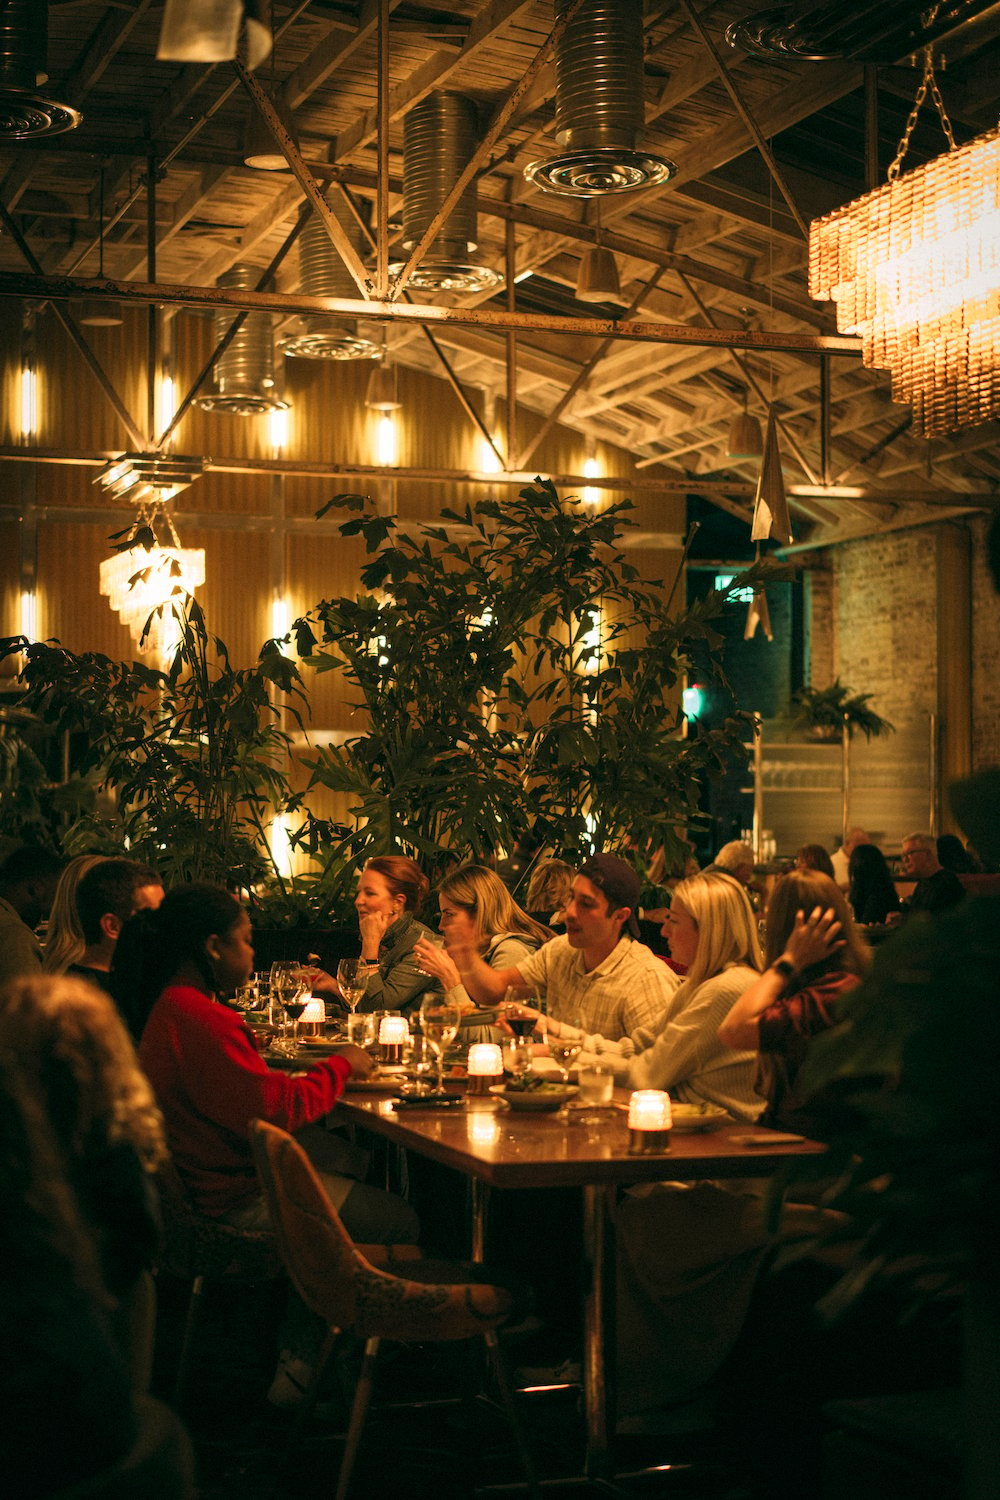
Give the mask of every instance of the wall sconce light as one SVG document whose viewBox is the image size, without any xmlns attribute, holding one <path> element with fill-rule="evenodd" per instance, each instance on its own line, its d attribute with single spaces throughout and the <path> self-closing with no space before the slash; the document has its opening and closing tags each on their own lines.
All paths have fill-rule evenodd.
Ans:
<svg viewBox="0 0 1000 1500">
<path fill-rule="evenodd" d="M 176 387 L 172 376 L 165 372 L 161 376 L 158 384 L 157 397 L 157 424 L 160 433 L 164 433 L 172 421 L 176 410 Z M 174 440 L 172 433 L 167 442 Z"/>
<path fill-rule="evenodd" d="M 600 477 L 601 471 L 599 461 L 595 456 L 585 458 L 583 466 L 583 474 L 590 479 Z M 595 506 L 599 503 L 601 494 L 600 490 L 592 486 L 585 486 L 582 490 L 581 499 L 584 504 L 591 506 Z"/>
<path fill-rule="evenodd" d="M 273 820 L 269 828 L 271 858 L 275 869 L 282 878 L 290 878 L 292 874 L 292 852 L 288 820 L 285 814 L 279 814 Z"/>
<path fill-rule="evenodd" d="M 37 640 L 37 597 L 34 589 L 22 590 L 20 597 L 19 622 L 21 635 L 32 641 Z"/>
<path fill-rule="evenodd" d="M 290 408 L 280 408 L 276 407 L 271 410 L 268 418 L 270 443 L 273 450 L 282 451 L 288 446 L 290 431 Z"/>
<path fill-rule="evenodd" d="M 391 411 L 381 411 L 376 418 L 376 462 L 383 466 L 394 466 L 397 461 L 397 432 L 395 420 Z"/>
<path fill-rule="evenodd" d="M 291 611 L 287 600 L 281 596 L 276 594 L 272 599 L 271 608 L 271 633 L 272 639 L 281 639 L 288 634 L 291 623 Z"/>
<path fill-rule="evenodd" d="M 20 388 L 19 426 L 21 440 L 26 443 L 37 435 L 37 410 L 38 382 L 35 370 L 29 366 L 23 366 L 21 371 Z"/>
<path fill-rule="evenodd" d="M 480 470 L 489 473 L 497 473 L 502 472 L 503 466 L 495 447 L 486 437 L 481 437 L 480 442 Z"/>
</svg>

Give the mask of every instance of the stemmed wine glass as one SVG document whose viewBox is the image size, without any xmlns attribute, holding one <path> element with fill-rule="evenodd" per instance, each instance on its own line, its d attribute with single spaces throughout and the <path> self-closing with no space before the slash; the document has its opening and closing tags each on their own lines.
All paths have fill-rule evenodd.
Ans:
<svg viewBox="0 0 1000 1500">
<path fill-rule="evenodd" d="M 429 994 L 424 997 L 420 1009 L 421 1030 L 425 1041 L 435 1055 L 436 1067 L 436 1093 L 443 1094 L 443 1061 L 445 1048 L 456 1037 L 460 1022 L 460 1011 L 458 1006 L 450 1003 L 441 995 Z"/>
<path fill-rule="evenodd" d="M 569 1069 L 583 1048 L 582 1021 L 577 1014 L 565 1014 L 559 1016 L 556 1023 L 560 1029 L 557 1036 L 549 1025 L 546 1037 L 549 1054 L 559 1067 L 564 1085 L 569 1085 Z M 564 1027 L 572 1028 L 576 1035 L 568 1035 Z"/>
<path fill-rule="evenodd" d="M 535 1070 L 531 1039 L 536 1029 L 544 1025 L 534 1013 L 526 1017 L 521 1007 L 530 1007 L 533 1013 L 541 1009 L 541 1002 L 536 993 L 524 984 L 511 984 L 504 998 L 502 1016 L 514 1035 L 509 1046 L 504 1048 L 510 1070 L 518 1079 Z"/>
<path fill-rule="evenodd" d="M 278 1001 L 292 1024 L 291 1036 L 288 1050 L 293 1054 L 298 1051 L 298 1024 L 306 1005 L 308 986 L 305 972 L 297 961 L 281 960 L 271 965 L 270 984 L 272 998 Z"/>
<path fill-rule="evenodd" d="M 355 1011 L 366 991 L 368 979 L 374 966 L 362 958 L 344 958 L 339 961 L 336 976 L 341 995 L 351 1012 Z"/>
</svg>

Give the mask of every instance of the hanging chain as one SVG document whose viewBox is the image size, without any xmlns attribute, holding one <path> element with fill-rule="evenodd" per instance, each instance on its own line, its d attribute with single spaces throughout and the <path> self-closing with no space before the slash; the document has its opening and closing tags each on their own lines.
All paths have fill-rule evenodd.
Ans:
<svg viewBox="0 0 1000 1500">
<path fill-rule="evenodd" d="M 924 65 L 922 78 L 895 157 L 888 170 L 888 181 L 893 183 L 897 179 L 922 107 L 929 91 L 933 102 L 936 107 L 943 132 L 946 137 L 950 151 L 954 151 L 956 147 L 951 121 L 946 111 L 934 71 L 932 44 L 923 49 Z M 923 19 L 925 27 L 931 25 L 940 7 L 938 3 Z"/>
</svg>

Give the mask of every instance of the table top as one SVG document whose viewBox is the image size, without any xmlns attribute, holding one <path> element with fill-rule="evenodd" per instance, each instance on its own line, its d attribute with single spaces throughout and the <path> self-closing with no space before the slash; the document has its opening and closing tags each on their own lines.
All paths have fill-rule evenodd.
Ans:
<svg viewBox="0 0 1000 1500">
<path fill-rule="evenodd" d="M 669 1151 L 653 1156 L 629 1156 L 627 1112 L 622 1106 L 608 1110 L 599 1125 L 568 1124 L 555 1114 L 513 1113 L 496 1101 L 475 1099 L 454 1110 L 412 1109 L 397 1113 L 390 1098 L 347 1093 L 337 1105 L 338 1118 L 382 1135 L 398 1144 L 502 1189 L 768 1176 L 792 1158 L 816 1154 L 826 1149 L 815 1141 L 783 1142 L 777 1132 L 737 1123 L 701 1133 L 671 1131 Z M 749 1135 L 763 1143 L 749 1148 L 739 1140 Z"/>
</svg>

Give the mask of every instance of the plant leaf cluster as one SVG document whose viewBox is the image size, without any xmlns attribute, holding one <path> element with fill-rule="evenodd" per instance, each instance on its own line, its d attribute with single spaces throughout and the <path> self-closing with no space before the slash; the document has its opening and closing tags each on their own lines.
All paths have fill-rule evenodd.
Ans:
<svg viewBox="0 0 1000 1500">
<path fill-rule="evenodd" d="M 282 883 L 269 852 L 265 826 L 291 796 L 286 774 L 287 736 L 279 729 L 268 691 L 272 682 L 294 691 L 298 674 L 294 663 L 269 651 L 250 669 L 233 668 L 226 645 L 208 631 L 201 606 L 191 596 L 168 606 L 178 625 L 179 645 L 167 672 L 137 662 L 118 662 L 98 653 L 73 653 L 58 645 L 13 638 L 0 642 L 0 659 L 23 652 L 21 706 L 41 722 L 74 737 L 74 784 L 91 789 L 70 811 L 62 843 L 66 850 L 128 848 L 131 854 L 156 866 L 166 882 L 201 878 L 247 889 L 264 880 Z M 104 813 L 94 791 L 106 794 Z"/>
<path fill-rule="evenodd" d="M 312 669 L 344 672 L 365 727 L 342 745 L 317 750 L 309 761 L 313 783 L 347 796 L 354 824 L 327 854 L 354 865 L 378 850 L 401 849 L 423 861 L 432 877 L 455 859 L 486 857 L 526 828 L 570 860 L 596 848 L 641 851 L 663 844 L 681 849 L 676 830 L 695 816 L 703 779 L 743 749 L 740 722 L 684 739 L 676 690 L 695 640 L 721 643 L 711 624 L 727 597 L 716 593 L 673 616 L 661 586 L 644 582 L 620 548 L 631 505 L 625 501 L 593 514 L 540 479 L 516 496 L 443 513 L 444 524 L 405 531 L 358 494 L 334 497 L 322 510 L 348 512 L 338 531 L 364 540 L 369 558 L 360 571 L 363 593 L 324 601 L 294 626 Z"/>
<path fill-rule="evenodd" d="M 869 693 L 856 693 L 837 679 L 823 690 L 807 685 L 793 694 L 794 722 L 806 728 L 836 731 L 838 735 L 846 722 L 849 736 L 853 737 L 855 730 L 859 730 L 869 739 L 894 732 L 894 725 L 868 707 L 874 695 Z"/>
</svg>

